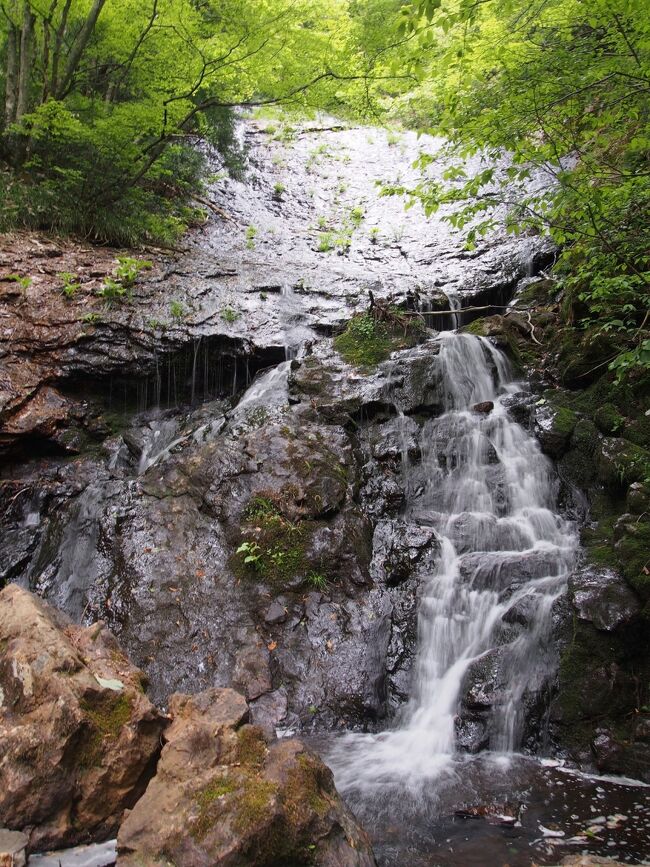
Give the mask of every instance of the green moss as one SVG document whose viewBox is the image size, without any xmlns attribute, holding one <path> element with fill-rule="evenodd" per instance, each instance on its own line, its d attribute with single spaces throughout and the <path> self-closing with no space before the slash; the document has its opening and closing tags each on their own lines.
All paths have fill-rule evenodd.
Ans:
<svg viewBox="0 0 650 867">
<path fill-rule="evenodd" d="M 334 341 L 334 348 L 348 362 L 359 367 L 372 368 L 388 358 L 393 348 L 393 344 L 387 329 L 382 323 L 377 323 L 366 313 L 351 319 L 344 332 L 336 337 Z"/>
<path fill-rule="evenodd" d="M 377 307 L 374 313 L 368 312 L 354 316 L 349 322 L 344 332 L 334 339 L 334 348 L 347 362 L 361 368 L 372 368 L 388 358 L 392 351 L 416 345 L 426 333 L 426 328 L 421 319 L 409 316 L 396 308 Z"/>
<path fill-rule="evenodd" d="M 599 430 L 606 435 L 611 435 L 619 432 L 624 422 L 624 418 L 618 411 L 614 404 L 610 403 L 606 403 L 597 408 L 594 414 L 594 421 Z"/>
<path fill-rule="evenodd" d="M 267 746 L 262 733 L 260 729 L 255 726 L 245 725 L 238 731 L 237 736 L 238 741 L 237 748 L 237 755 L 238 761 L 245 765 L 256 767 L 260 767 L 263 763 L 267 753 Z"/>
<path fill-rule="evenodd" d="M 572 434 L 575 428 L 578 418 L 575 412 L 565 407 L 560 407 L 556 413 L 553 422 L 554 430 L 560 435 L 568 437 Z"/>
<path fill-rule="evenodd" d="M 80 706 L 90 724 L 87 738 L 78 753 L 80 767 L 91 767 L 98 766 L 102 761 L 104 743 L 106 739 L 115 740 L 119 735 L 122 729 L 131 719 L 133 701 L 131 696 L 123 692 L 120 693 L 102 693 L 96 698 L 81 699 Z"/>
<path fill-rule="evenodd" d="M 486 321 L 485 316 L 474 320 L 463 328 L 463 332 L 475 335 L 476 336 L 486 336 Z"/>
<path fill-rule="evenodd" d="M 247 779 L 243 790 L 237 801 L 236 812 L 233 823 L 234 829 L 242 833 L 246 833 L 260 824 L 268 817 L 274 796 L 278 793 L 278 786 L 271 782 L 254 776 Z"/>
<path fill-rule="evenodd" d="M 285 517 L 272 499 L 258 496 L 252 499 L 244 513 L 244 522 L 239 535 L 238 546 L 255 546 L 254 559 L 245 562 L 250 550 L 241 551 L 230 558 L 229 565 L 237 577 L 249 579 L 258 579 L 270 584 L 279 590 L 284 588 L 296 578 L 305 577 L 310 570 L 307 548 L 311 537 L 320 524 L 314 521 L 292 521 Z M 292 497 L 291 491 L 287 489 L 278 499 Z"/>
<path fill-rule="evenodd" d="M 191 836 L 198 840 L 202 840 L 219 821 L 220 816 L 224 811 L 223 798 L 237 790 L 237 782 L 224 774 L 213 778 L 196 796 L 195 800 L 199 807 L 198 817 L 190 823 L 189 830 Z"/>
<path fill-rule="evenodd" d="M 309 817 L 309 810 L 322 817 L 328 810 L 331 805 L 323 793 L 323 785 L 326 781 L 322 778 L 323 768 L 321 764 L 307 755 L 303 754 L 298 756 L 296 763 L 289 771 L 287 781 L 283 794 L 283 802 L 290 824 L 296 827 L 305 822 Z"/>
<path fill-rule="evenodd" d="M 646 519 L 642 521 L 633 519 L 626 527 L 626 531 L 622 538 L 616 543 L 615 549 L 622 572 L 628 582 L 636 591 L 644 602 L 650 602 L 650 521 Z"/>
</svg>

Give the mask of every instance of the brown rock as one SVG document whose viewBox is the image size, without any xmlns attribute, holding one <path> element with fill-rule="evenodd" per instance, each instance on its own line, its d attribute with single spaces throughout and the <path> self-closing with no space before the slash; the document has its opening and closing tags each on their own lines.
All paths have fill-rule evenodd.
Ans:
<svg viewBox="0 0 650 867">
<path fill-rule="evenodd" d="M 131 808 L 148 783 L 158 753 L 164 720 L 143 693 L 143 673 L 128 662 L 116 641 L 101 622 L 87 628 L 78 627 L 34 595 L 12 584 L 0 593 L 0 814 L 7 827 L 24 830 L 30 837 L 30 849 L 61 847 L 116 833 L 124 808 Z"/>
<path fill-rule="evenodd" d="M 491 401 L 485 401 L 476 404 L 472 406 L 472 411 L 481 414 L 489 414 L 494 408 L 494 403 Z"/>
<path fill-rule="evenodd" d="M 195 696 L 175 695 L 170 700 L 173 723 L 167 731 L 157 775 L 123 823 L 118 836 L 118 867 L 132 867 L 145 863 L 151 867 L 161 867 L 171 862 L 178 867 L 236 867 L 304 862 L 322 867 L 372 867 L 375 863 L 368 839 L 337 795 L 329 769 L 298 740 L 267 741 L 259 728 L 246 724 L 248 709 L 244 697 L 232 690 L 215 688 Z"/>
</svg>

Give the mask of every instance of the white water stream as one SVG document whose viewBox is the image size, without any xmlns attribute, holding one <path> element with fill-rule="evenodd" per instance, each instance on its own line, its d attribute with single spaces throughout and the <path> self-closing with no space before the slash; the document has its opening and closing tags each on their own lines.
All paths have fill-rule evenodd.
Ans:
<svg viewBox="0 0 650 867">
<path fill-rule="evenodd" d="M 439 335 L 446 413 L 425 423 L 421 442 L 423 462 L 406 481 L 409 519 L 435 527 L 440 541 L 439 564 L 422 589 L 419 603 L 418 646 L 411 698 L 396 729 L 378 734 L 349 734 L 337 740 L 327 756 L 340 790 L 370 797 L 384 784 L 398 783 L 413 788 L 435 779 L 449 767 L 455 751 L 455 723 L 464 679 L 471 664 L 498 649 L 500 677 L 490 717 L 490 750 L 510 753 L 520 745 L 523 700 L 543 686 L 552 669 L 549 648 L 552 604 L 563 590 L 575 556 L 577 540 L 572 527 L 554 512 L 555 494 L 553 467 L 542 453 L 536 440 L 509 416 L 502 400 L 519 389 L 512 381 L 505 356 L 485 338 L 447 333 Z M 506 611 L 521 610 L 524 626 L 506 641 L 498 638 L 507 628 L 502 619 Z M 495 405 L 480 412 L 471 407 L 487 400 Z"/>
</svg>

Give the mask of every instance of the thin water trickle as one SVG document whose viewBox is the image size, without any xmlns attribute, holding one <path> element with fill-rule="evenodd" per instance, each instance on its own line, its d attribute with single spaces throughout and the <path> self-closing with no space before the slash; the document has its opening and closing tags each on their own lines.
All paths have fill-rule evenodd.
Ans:
<svg viewBox="0 0 650 867">
<path fill-rule="evenodd" d="M 517 391 L 505 356 L 485 338 L 448 332 L 439 335 L 444 414 L 424 423 L 421 440 L 422 463 L 409 469 L 405 479 L 408 519 L 435 527 L 441 544 L 437 568 L 422 588 L 418 615 L 418 646 L 411 697 L 395 729 L 377 734 L 349 734 L 337 740 L 326 755 L 341 791 L 365 802 L 393 784 L 413 790 L 455 773 L 452 760 L 455 752 L 456 727 L 464 681 L 471 666 L 497 647 L 499 656 L 499 685 L 489 721 L 490 750 L 509 753 L 521 746 L 524 698 L 542 689 L 554 666 L 550 649 L 551 607 L 564 588 L 575 557 L 577 541 L 572 527 L 554 512 L 556 493 L 552 466 L 533 437 L 509 417 L 501 399 Z M 527 612 L 525 625 L 509 642 L 500 641 L 497 632 L 504 629 L 503 615 L 519 606 Z"/>
</svg>

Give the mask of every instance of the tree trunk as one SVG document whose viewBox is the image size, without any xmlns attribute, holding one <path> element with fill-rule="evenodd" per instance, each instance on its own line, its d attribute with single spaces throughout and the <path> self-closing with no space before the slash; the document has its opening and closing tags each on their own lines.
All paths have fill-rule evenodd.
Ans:
<svg viewBox="0 0 650 867">
<path fill-rule="evenodd" d="M 16 120 L 18 121 L 29 109 L 32 58 L 33 52 L 35 16 L 27 0 L 24 4 L 24 13 L 20 47 L 20 59 L 18 85 L 18 94 L 16 108 Z"/>
<path fill-rule="evenodd" d="M 91 37 L 98 18 L 106 1 L 107 0 L 94 0 L 92 7 L 84 24 L 74 43 L 70 52 L 63 77 L 60 85 L 57 90 L 56 96 L 60 99 L 65 95 L 71 83 L 85 49 Z"/>
<path fill-rule="evenodd" d="M 19 40 L 19 33 L 18 28 L 14 25 L 10 25 L 8 32 L 6 74 L 6 86 L 4 119 L 6 127 L 16 120 L 16 112 L 18 84 Z"/>
<path fill-rule="evenodd" d="M 58 86 L 59 68 L 61 56 L 61 52 L 66 31 L 68 16 L 72 0 L 66 0 L 62 13 L 60 22 L 57 30 L 52 58 L 52 69 L 50 83 L 48 91 L 56 97 L 58 90 Z"/>
</svg>

